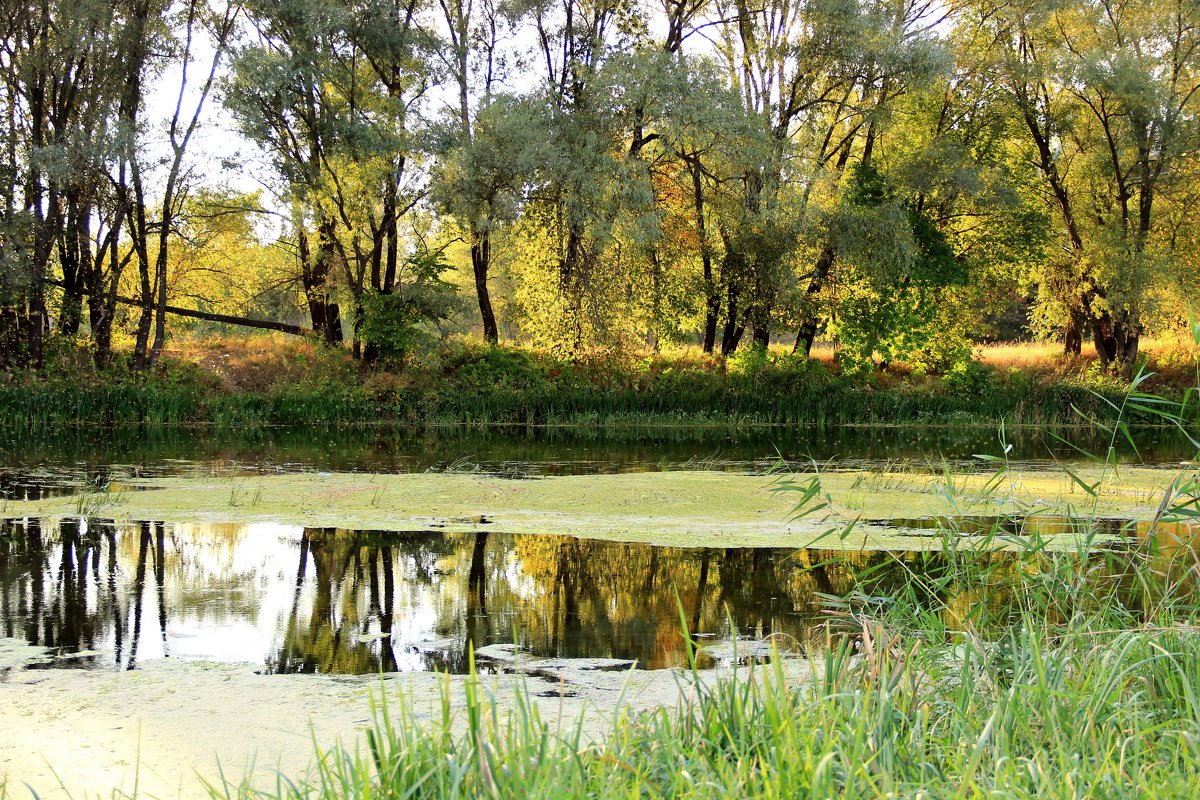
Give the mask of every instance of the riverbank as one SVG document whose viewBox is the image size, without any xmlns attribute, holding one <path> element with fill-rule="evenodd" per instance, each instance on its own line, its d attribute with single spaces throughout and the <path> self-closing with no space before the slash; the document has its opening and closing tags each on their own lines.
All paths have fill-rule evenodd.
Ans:
<svg viewBox="0 0 1200 800">
<path fill-rule="evenodd" d="M 869 374 L 844 375 L 831 358 L 803 359 L 781 350 L 740 352 L 725 360 L 687 348 L 644 354 L 588 353 L 569 359 L 518 347 L 492 347 L 460 342 L 402 361 L 365 367 L 343 352 L 308 342 L 262 338 L 220 339 L 178 346 L 154 371 L 130 378 L 124 368 L 96 374 L 81 351 L 61 352 L 41 374 L 9 374 L 0 379 L 0 428 L 15 429 L 93 426 L 421 425 L 604 426 L 672 425 L 729 428 L 788 425 L 903 424 L 934 425 L 1091 425 L 1114 416 L 1128 387 L 1085 359 L 1065 360 L 1037 349 L 1025 360 L 1010 352 L 935 376 L 896 365 Z M 1140 388 L 1182 403 L 1195 383 L 1194 362 L 1166 346 L 1146 367 L 1159 372 Z M 1155 415 L 1133 407 L 1125 412 L 1126 422 L 1156 423 Z M 1197 416 L 1194 397 L 1184 416 Z"/>
</svg>

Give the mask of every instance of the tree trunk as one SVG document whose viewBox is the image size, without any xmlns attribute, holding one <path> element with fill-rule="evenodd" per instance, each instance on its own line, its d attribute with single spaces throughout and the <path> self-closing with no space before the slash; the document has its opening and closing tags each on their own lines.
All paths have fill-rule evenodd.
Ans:
<svg viewBox="0 0 1200 800">
<path fill-rule="evenodd" d="M 799 326 L 797 338 L 792 352 L 799 352 L 802 345 L 805 357 L 810 355 L 817 331 L 817 316 L 812 308 L 817 296 L 821 291 L 834 262 L 836 254 L 832 245 L 827 245 L 822 251 L 815 264 L 806 292 L 806 298 L 809 307 L 806 316 Z"/>
<path fill-rule="evenodd" d="M 1107 311 L 1092 320 L 1092 331 L 1098 358 L 1103 369 L 1108 370 L 1115 370 L 1127 381 L 1132 379 L 1140 344 L 1141 326 L 1122 313 L 1114 314 Z"/>
<path fill-rule="evenodd" d="M 149 363 L 152 368 L 158 361 L 165 346 L 165 320 L 167 312 L 167 263 L 166 236 L 160 242 L 160 250 L 156 259 L 155 275 L 156 283 L 154 339 L 149 354 Z"/>
<path fill-rule="evenodd" d="M 133 178 L 135 194 L 134 214 L 135 222 L 131 230 L 138 268 L 141 312 L 139 316 L 136 332 L 132 364 L 133 371 L 141 371 L 147 366 L 149 345 L 155 307 L 155 288 L 152 281 L 147 241 L 148 231 L 145 202 L 136 164 L 133 169 Z"/>
<path fill-rule="evenodd" d="M 301 230 L 298 235 L 298 246 L 302 272 L 302 282 L 314 331 L 321 335 L 325 342 L 330 345 L 339 344 L 343 341 L 338 303 L 328 301 L 328 277 L 331 270 L 334 251 L 332 221 L 325 220 L 318 226 L 318 244 L 316 253 L 311 253 L 307 235 Z"/>
<path fill-rule="evenodd" d="M 148 230 L 145 202 L 136 163 L 133 168 L 133 177 L 135 197 L 134 211 L 135 223 L 131 230 L 138 268 L 141 312 L 139 317 L 136 331 L 132 367 L 134 371 L 142 371 L 147 365 L 149 344 L 155 306 L 155 288 L 151 278 L 151 268 L 147 244 Z"/>
<path fill-rule="evenodd" d="M 490 297 L 487 281 L 490 268 L 491 247 L 490 232 L 486 229 L 473 235 L 471 249 L 471 259 L 473 268 L 476 292 L 483 325 L 484 337 L 490 344 L 498 343 L 498 328 Z"/>
<path fill-rule="evenodd" d="M 726 320 L 723 328 L 721 350 L 723 356 L 727 356 L 733 353 L 736 348 L 741 335 L 741 330 L 738 326 L 738 317 L 737 294 L 736 289 L 730 284 L 727 289 L 726 310 Z"/>
<path fill-rule="evenodd" d="M 768 325 L 757 321 L 752 327 L 752 339 L 754 347 L 766 349 L 769 345 L 770 341 L 770 330 Z"/>
<path fill-rule="evenodd" d="M 1064 355 L 1071 356 L 1077 356 L 1081 354 L 1085 318 L 1083 312 L 1071 307 L 1064 333 Z"/>
<path fill-rule="evenodd" d="M 90 250 L 90 227 L 89 222 L 90 208 L 74 196 L 68 203 L 65 222 L 59 243 L 59 260 L 63 278 L 63 297 L 60 309 L 59 330 L 63 335 L 74 336 L 78 333 L 82 322 L 86 269 L 91 257 Z"/>
<path fill-rule="evenodd" d="M 706 310 L 703 343 L 703 352 L 710 354 L 714 351 L 720 306 L 720 300 L 717 290 L 711 279 L 711 264 L 709 259 L 705 259 L 706 274 L 705 281 L 708 288 L 706 302 Z"/>
<path fill-rule="evenodd" d="M 710 354 L 714 351 L 720 304 L 719 289 L 716 284 L 713 269 L 711 249 L 709 245 L 705 212 L 705 201 L 702 178 L 702 168 L 699 152 L 685 158 L 692 178 L 693 204 L 696 217 L 696 228 L 699 241 L 704 283 L 706 312 L 703 339 L 703 352 Z"/>
</svg>

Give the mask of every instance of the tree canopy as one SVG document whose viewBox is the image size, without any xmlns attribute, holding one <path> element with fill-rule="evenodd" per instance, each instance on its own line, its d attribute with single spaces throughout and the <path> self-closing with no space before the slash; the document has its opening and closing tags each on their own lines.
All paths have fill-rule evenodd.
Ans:
<svg viewBox="0 0 1200 800">
<path fill-rule="evenodd" d="M 424 337 L 455 329 L 574 354 L 591 347 L 655 347 L 664 342 L 693 342 L 710 353 L 785 341 L 805 356 L 819 336 L 835 340 L 845 369 L 858 370 L 901 360 L 936 372 L 964 363 L 994 319 L 1015 303 L 1028 308 L 1027 329 L 1076 354 L 1090 338 L 1104 367 L 1130 374 L 1143 336 L 1185 325 L 1196 289 L 1194 199 L 1199 193 L 1200 5 L 1178 0 L 658 0 L 45 0 L 5 3 L 0 18 L 0 363 L 39 365 L 49 336 L 81 340 L 102 367 L 127 339 L 134 370 L 156 362 L 175 310 L 306 330 L 367 360 L 404 355 Z"/>
</svg>

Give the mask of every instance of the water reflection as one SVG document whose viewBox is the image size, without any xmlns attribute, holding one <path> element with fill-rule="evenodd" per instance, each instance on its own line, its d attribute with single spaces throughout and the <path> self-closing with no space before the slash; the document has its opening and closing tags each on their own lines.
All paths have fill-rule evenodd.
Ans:
<svg viewBox="0 0 1200 800">
<path fill-rule="evenodd" d="M 691 630 L 703 638 L 782 636 L 800 643 L 820 634 L 827 599 L 861 591 L 877 598 L 908 589 L 955 621 L 986 607 L 1005 614 L 1026 564 L 1007 568 L 1003 555 L 985 556 L 1001 566 L 985 592 L 956 588 L 948 556 L 940 553 L 848 553 L 825 550 L 667 548 L 549 536 L 426 532 L 396 533 L 260 525 L 84 524 L 74 521 L 25 520 L 4 523 L 0 531 L 0 632 L 54 650 L 62 667 L 95 665 L 131 669 L 151 658 L 177 658 L 255 662 L 271 673 L 363 673 L 434 668 L 465 671 L 468 646 L 513 642 L 514 635 L 540 656 L 628 658 L 650 669 L 684 664 L 680 604 Z M 1157 552 L 1163 563 L 1195 562 L 1200 543 L 1190 531 L 1163 528 Z M 1122 553 L 1109 552 L 1090 568 L 1090 579 L 1123 580 Z M 1147 530 L 1134 527 L 1130 541 L 1136 551 Z M 1138 587 L 1123 587 L 1135 604 Z"/>
</svg>

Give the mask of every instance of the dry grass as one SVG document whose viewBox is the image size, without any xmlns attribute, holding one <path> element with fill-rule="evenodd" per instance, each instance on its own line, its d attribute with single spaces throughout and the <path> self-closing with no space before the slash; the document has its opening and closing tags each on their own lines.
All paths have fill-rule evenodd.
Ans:
<svg viewBox="0 0 1200 800">
<path fill-rule="evenodd" d="M 1095 348 L 1091 344 L 1084 346 L 1081 357 L 1068 359 L 1064 357 L 1061 342 L 1007 342 L 1002 343 L 978 345 L 975 349 L 975 356 L 982 363 L 1000 370 L 1015 368 L 1026 370 L 1033 369 L 1044 370 L 1066 361 L 1078 364 L 1085 363 L 1095 358 Z"/>
<path fill-rule="evenodd" d="M 231 391 L 255 392 L 327 382 L 358 383 L 357 368 L 347 349 L 330 349 L 314 340 L 275 334 L 254 334 L 243 336 L 182 337 L 172 340 L 165 355 L 180 362 L 196 365 L 200 370 L 216 377 L 224 388 Z M 975 359 L 1001 374 L 1019 372 L 1045 380 L 1080 380 L 1096 372 L 1095 346 L 1086 343 L 1080 356 L 1065 357 L 1058 342 L 1010 342 L 976 346 Z M 621 373 L 630 379 L 640 372 L 651 376 L 667 370 L 706 371 L 724 368 L 720 355 L 706 354 L 697 345 L 684 344 L 640 351 L 598 349 L 575 356 L 574 370 L 596 377 L 601 384 Z M 1194 386 L 1198 355 L 1193 344 L 1177 338 L 1143 338 L 1141 352 L 1147 359 L 1147 369 L 1157 374 L 1148 388 Z M 811 356 L 834 375 L 839 374 L 836 343 L 820 341 L 814 347 Z M 875 377 L 885 385 L 917 380 L 906 363 L 894 362 Z M 474 342 L 448 342 L 445 352 L 421 359 L 423 367 L 433 366 L 461 347 L 474 348 Z M 402 375 L 376 370 L 367 383 L 408 383 Z M 771 357 L 780 358 L 791 354 L 791 344 L 781 343 L 770 346 Z M 526 349 L 531 356 L 548 363 L 556 360 L 552 353 Z"/>
<path fill-rule="evenodd" d="M 276 388 L 310 385 L 328 380 L 343 381 L 351 378 L 356 368 L 348 350 L 331 349 L 312 339 L 278 334 L 259 334 L 244 336 L 179 337 L 173 340 L 163 355 L 182 362 L 195 364 L 204 371 L 218 378 L 223 387 L 231 391 L 260 392 Z"/>
<path fill-rule="evenodd" d="M 978 361 L 1002 373 L 1016 370 L 1052 380 L 1068 380 L 1083 377 L 1097 368 L 1097 359 L 1094 345 L 1086 342 L 1079 356 L 1065 356 L 1059 342 L 1012 342 L 976 346 L 975 356 Z M 1200 355 L 1194 343 L 1178 337 L 1148 337 L 1141 340 L 1139 352 L 1146 360 L 1146 370 L 1155 374 L 1145 387 L 1151 390 L 1163 387 L 1185 388 L 1195 386 Z"/>
</svg>

